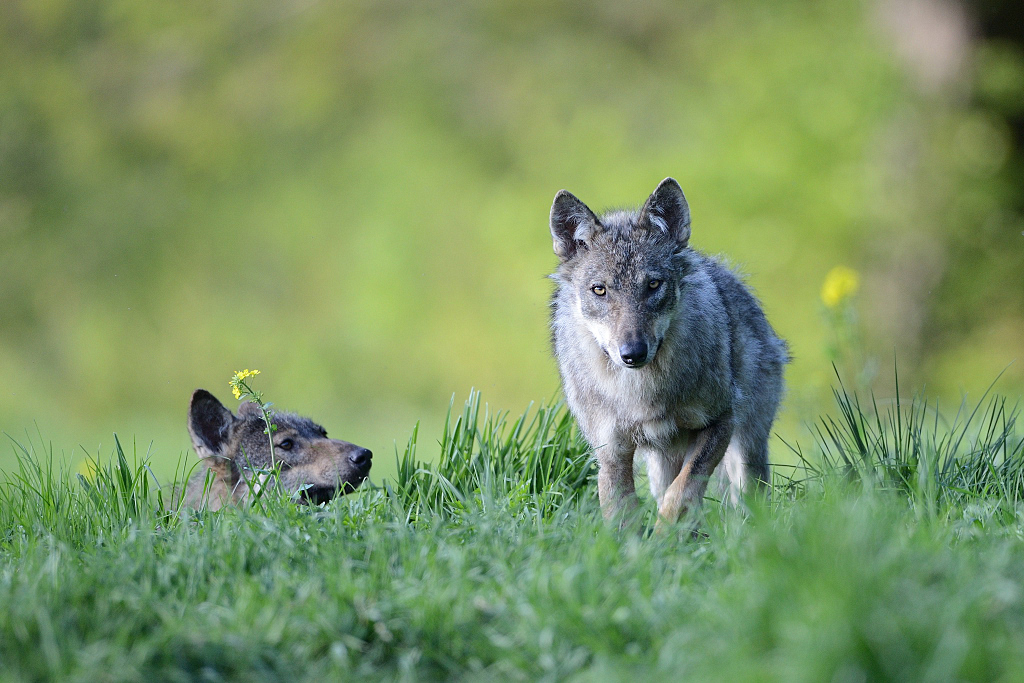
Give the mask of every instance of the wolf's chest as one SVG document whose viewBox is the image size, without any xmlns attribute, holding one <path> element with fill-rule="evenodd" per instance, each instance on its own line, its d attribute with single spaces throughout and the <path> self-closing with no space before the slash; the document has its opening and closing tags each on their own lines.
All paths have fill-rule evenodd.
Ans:
<svg viewBox="0 0 1024 683">
<path fill-rule="evenodd" d="M 633 433 L 637 441 L 656 443 L 672 439 L 680 430 L 691 430 L 703 428 L 715 417 L 708 412 L 708 400 L 699 392 L 674 382 L 658 373 L 628 370 L 622 371 L 612 368 L 612 372 L 596 372 L 594 388 L 598 390 L 591 405 L 616 423 L 617 431 L 627 431 Z"/>
</svg>

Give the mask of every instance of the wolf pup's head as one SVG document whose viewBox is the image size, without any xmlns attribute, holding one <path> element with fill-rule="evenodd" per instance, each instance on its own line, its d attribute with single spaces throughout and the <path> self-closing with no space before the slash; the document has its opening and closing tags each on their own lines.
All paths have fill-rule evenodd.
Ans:
<svg viewBox="0 0 1024 683">
<path fill-rule="evenodd" d="M 288 492 L 301 491 L 300 502 L 317 504 L 356 489 L 368 475 L 372 461 L 372 454 L 368 449 L 343 441 L 328 438 L 324 428 L 307 418 L 287 413 L 274 413 L 272 421 L 278 428 L 273 432 L 274 460 L 280 469 L 280 485 Z M 196 453 L 206 460 L 217 477 L 222 477 L 234 501 L 243 500 L 248 494 L 250 481 L 257 470 L 268 470 L 272 467 L 270 447 L 261 411 L 255 403 L 242 403 L 237 417 L 207 390 L 199 389 L 193 393 L 189 410 L 188 427 Z"/>
<path fill-rule="evenodd" d="M 641 368 L 653 361 L 668 329 L 679 297 L 685 262 L 684 254 L 690 237 L 690 212 L 682 190 L 673 178 L 665 178 L 639 211 L 611 211 L 599 217 L 571 193 L 563 190 L 556 195 L 551 209 L 550 226 L 555 251 L 561 262 L 556 278 L 562 287 L 572 289 L 579 315 L 597 342 L 613 363 L 626 368 Z"/>
</svg>

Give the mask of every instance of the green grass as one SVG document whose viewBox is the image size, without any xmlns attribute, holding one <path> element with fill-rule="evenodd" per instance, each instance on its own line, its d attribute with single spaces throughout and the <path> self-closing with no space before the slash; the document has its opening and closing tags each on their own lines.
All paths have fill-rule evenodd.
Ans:
<svg viewBox="0 0 1024 683">
<path fill-rule="evenodd" d="M 179 516 L 140 455 L 120 448 L 89 482 L 67 471 L 39 443 L 16 443 L 20 464 L 0 492 L 0 680 L 343 680 L 721 680 L 725 681 L 1020 680 L 1024 673 L 1024 562 L 1021 471 L 1024 447 L 1015 426 L 1017 411 L 1001 399 L 987 400 L 945 423 L 923 400 L 864 411 L 857 399 L 840 390 L 838 417 L 825 417 L 796 471 L 777 473 L 771 501 L 749 500 L 739 510 L 708 500 L 702 538 L 651 536 L 648 522 L 621 532 L 602 523 L 585 449 L 560 406 L 541 407 L 521 417 L 482 414 L 478 394 L 447 421 L 436 465 L 417 460 L 416 432 L 399 460 L 396 481 L 311 509 L 266 499 L 264 510 L 238 509 Z"/>
</svg>

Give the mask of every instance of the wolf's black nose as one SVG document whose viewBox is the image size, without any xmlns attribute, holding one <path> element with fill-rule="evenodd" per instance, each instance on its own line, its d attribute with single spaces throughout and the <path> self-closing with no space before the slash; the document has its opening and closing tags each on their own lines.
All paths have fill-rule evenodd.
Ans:
<svg viewBox="0 0 1024 683">
<path fill-rule="evenodd" d="M 619 350 L 620 356 L 625 364 L 631 366 L 642 363 L 647 360 L 648 348 L 647 343 L 642 340 L 636 340 L 621 345 Z"/>
<path fill-rule="evenodd" d="M 361 448 L 349 455 L 350 462 L 357 467 L 367 467 L 371 463 L 372 453 L 369 449 Z"/>
</svg>

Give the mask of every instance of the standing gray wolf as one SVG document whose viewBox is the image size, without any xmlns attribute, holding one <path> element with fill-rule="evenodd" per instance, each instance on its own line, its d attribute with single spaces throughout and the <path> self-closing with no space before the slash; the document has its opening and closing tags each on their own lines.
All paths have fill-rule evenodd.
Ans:
<svg viewBox="0 0 1024 683">
<path fill-rule="evenodd" d="M 549 226 L 560 265 L 552 277 L 558 285 L 552 299 L 552 340 L 568 404 L 599 464 L 598 493 L 604 516 L 610 519 L 636 504 L 633 464 L 636 457 L 646 462 L 651 490 L 658 503 L 658 528 L 700 507 L 711 474 L 723 458 L 733 499 L 743 491 L 748 477 L 761 485 L 769 482 L 768 437 L 783 391 L 783 369 L 789 358 L 786 344 L 773 331 L 755 298 L 733 272 L 722 263 L 689 247 L 691 212 L 676 180 L 667 177 L 639 210 L 606 212 L 599 217 L 565 189 L 554 197 Z"/>
<path fill-rule="evenodd" d="M 192 394 L 187 426 L 195 450 L 202 460 L 199 468 L 187 483 L 184 502 L 187 507 L 217 509 L 229 503 L 246 500 L 254 486 L 268 483 L 254 481 L 255 472 L 271 470 L 271 452 L 261 411 L 255 403 L 242 403 L 237 417 L 207 390 L 199 389 Z M 356 489 L 366 477 L 372 464 L 372 454 L 369 450 L 347 442 L 328 438 L 325 429 L 308 418 L 288 413 L 275 413 L 272 419 L 278 430 L 274 431 L 274 459 L 280 470 L 279 484 L 288 492 L 301 491 L 300 502 L 317 504 Z M 207 484 L 208 473 L 213 473 L 212 484 Z"/>
</svg>

